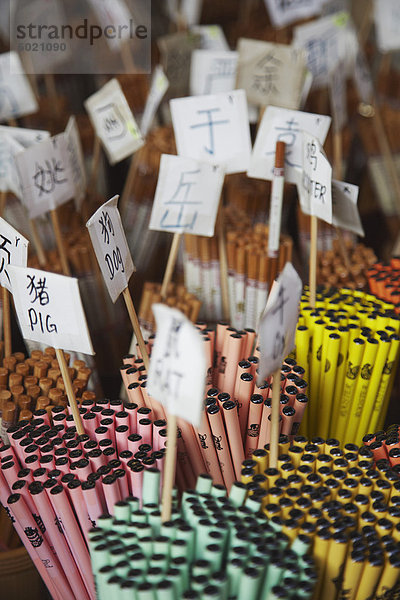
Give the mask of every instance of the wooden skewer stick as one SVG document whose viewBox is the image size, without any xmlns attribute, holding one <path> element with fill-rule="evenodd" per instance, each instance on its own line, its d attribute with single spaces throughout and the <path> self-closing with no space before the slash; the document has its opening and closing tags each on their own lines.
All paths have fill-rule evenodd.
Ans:
<svg viewBox="0 0 400 600">
<path fill-rule="evenodd" d="M 343 158 L 342 145 L 343 147 L 343 140 L 342 131 L 334 131 L 333 138 L 333 162 L 334 178 L 338 180 L 342 180 L 343 174 L 342 164 Z"/>
<path fill-rule="evenodd" d="M 77 431 L 78 434 L 81 435 L 85 433 L 80 413 L 78 407 L 75 394 L 73 388 L 63 350 L 59 349 L 56 349 L 56 355 L 58 362 L 65 387 L 69 404 Z"/>
<path fill-rule="evenodd" d="M 4 340 L 4 349 L 5 357 L 9 357 L 12 353 L 11 332 L 10 304 L 10 299 L 8 289 L 2 286 L 3 313 L 3 318 Z"/>
<path fill-rule="evenodd" d="M 54 74 L 49 73 L 44 75 L 44 79 L 46 91 L 47 96 L 51 102 L 53 112 L 55 116 L 60 116 L 60 109 L 56 86 L 55 81 Z"/>
<path fill-rule="evenodd" d="M 162 299 L 165 299 L 167 294 L 168 286 L 172 278 L 173 273 L 175 266 L 177 258 L 182 237 L 182 233 L 174 233 L 167 264 L 161 288 L 161 293 Z"/>
<path fill-rule="evenodd" d="M 139 149 L 132 157 L 126 179 L 121 198 L 120 207 L 121 205 L 121 211 L 125 210 L 127 203 L 129 199 L 134 182 L 138 170 L 139 158 Z"/>
<path fill-rule="evenodd" d="M 143 338 L 135 308 L 128 287 L 122 292 L 127 308 L 128 312 L 139 347 L 147 373 L 149 369 L 149 358 L 147 350 L 146 345 Z"/>
<path fill-rule="evenodd" d="M 30 219 L 29 221 L 32 237 L 33 243 L 36 250 L 37 255 L 39 263 L 41 267 L 46 267 L 47 263 L 46 255 L 37 229 L 36 224 L 34 219 Z"/>
<path fill-rule="evenodd" d="M 167 423 L 167 446 L 165 463 L 162 501 L 161 518 L 162 522 L 169 521 L 171 517 L 172 496 L 174 481 L 176 457 L 177 431 L 177 420 L 175 415 L 168 414 Z"/>
<path fill-rule="evenodd" d="M 59 222 L 57 208 L 50 211 L 53 227 L 55 234 L 58 251 L 60 256 L 61 264 L 64 275 L 69 276 L 71 275 L 70 267 L 69 266 L 66 252 Z"/>
<path fill-rule="evenodd" d="M 270 449 L 270 467 L 277 468 L 278 463 L 279 445 L 279 432 L 280 428 L 279 424 L 280 408 L 280 392 L 281 370 L 277 369 L 273 374 L 272 392 L 271 409 L 271 426 Z"/>
<path fill-rule="evenodd" d="M 137 73 L 137 69 L 134 62 L 131 51 L 130 47 L 129 40 L 121 44 L 121 57 L 124 69 L 127 74 L 133 74 Z"/>
<path fill-rule="evenodd" d="M 317 255 L 317 247 L 318 225 L 318 221 L 316 216 L 311 215 L 311 227 L 310 246 L 309 269 L 309 279 L 310 299 L 310 303 L 311 307 L 315 308 L 316 298 L 316 277 Z"/>
<path fill-rule="evenodd" d="M 93 152 L 91 170 L 89 181 L 87 189 L 91 192 L 97 189 L 96 181 L 100 162 L 101 150 L 101 145 L 99 137 L 95 134 L 94 139 Z"/>
<path fill-rule="evenodd" d="M 6 206 L 7 196 L 7 192 L 5 191 L 1 191 L 0 194 L 0 216 L 3 217 L 4 211 Z"/>
<path fill-rule="evenodd" d="M 365 47 L 364 46 L 369 36 L 372 26 L 372 22 L 373 0 L 364 0 L 363 7 L 363 17 L 361 22 L 358 33 L 358 40 L 361 47 Z"/>
<path fill-rule="evenodd" d="M 231 317 L 230 312 L 228 278 L 228 266 L 223 219 L 221 208 L 217 220 L 218 251 L 219 256 L 220 272 L 220 279 L 223 319 L 229 322 Z"/>
</svg>

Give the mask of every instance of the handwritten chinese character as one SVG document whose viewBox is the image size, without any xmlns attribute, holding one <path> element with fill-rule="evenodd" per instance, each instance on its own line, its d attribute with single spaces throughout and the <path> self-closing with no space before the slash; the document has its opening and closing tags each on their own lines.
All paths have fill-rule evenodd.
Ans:
<svg viewBox="0 0 400 600">
<path fill-rule="evenodd" d="M 11 241 L 7 238 L 4 235 L 0 234 L 1 242 L 0 247 L 0 251 L 2 251 L 2 255 L 3 254 L 1 258 L 0 273 L 4 272 L 8 279 L 8 281 L 10 281 L 9 276 L 5 268 L 6 265 L 10 264 L 10 259 L 11 255 L 10 252 L 7 247 L 7 243 L 11 245 Z"/>
<path fill-rule="evenodd" d="M 103 242 L 107 244 L 109 244 L 110 240 L 110 232 L 113 237 L 114 235 L 114 227 L 111 219 L 107 211 L 102 211 L 102 212 L 101 216 L 99 220 L 99 224 L 101 225 L 101 234 L 103 237 Z"/>
<path fill-rule="evenodd" d="M 46 285 L 46 277 L 40 279 L 35 283 L 36 276 L 26 275 L 30 281 L 27 287 L 29 291 L 29 296 L 34 296 L 30 303 L 38 301 L 41 306 L 47 305 L 50 301 L 48 292 L 46 290 L 48 289 Z"/>
<path fill-rule="evenodd" d="M 183 322 L 178 320 L 174 318 L 172 321 L 168 334 L 167 350 L 165 355 L 166 357 L 171 356 L 174 352 L 175 357 L 179 359 L 178 344 L 178 340 L 180 331 L 183 325 Z"/>
<path fill-rule="evenodd" d="M 62 179 L 62 174 L 65 170 L 60 161 L 54 159 L 48 160 L 45 161 L 45 167 L 35 162 L 35 167 L 36 171 L 33 177 L 35 187 L 39 189 L 39 196 L 53 192 L 56 186 L 64 183 L 68 180 L 66 178 Z"/>
<path fill-rule="evenodd" d="M 279 288 L 278 296 L 279 304 L 272 310 L 272 314 L 275 315 L 279 310 L 280 316 L 280 324 L 282 325 L 284 321 L 284 307 L 287 302 L 288 302 L 289 298 L 287 296 L 285 299 L 285 289 L 283 285 Z"/>
<path fill-rule="evenodd" d="M 178 396 L 180 392 L 180 386 L 182 381 L 183 375 L 180 371 L 173 368 L 170 361 L 165 359 L 179 359 L 180 357 L 178 347 L 178 342 L 180 331 L 184 323 L 174 318 L 169 328 L 165 348 L 163 355 L 158 358 L 156 363 L 155 374 L 159 378 L 163 392 L 168 395 Z"/>
<path fill-rule="evenodd" d="M 254 79 L 252 86 L 254 89 L 264 94 L 278 93 L 278 90 L 275 84 L 279 78 L 279 69 L 282 65 L 282 61 L 276 58 L 272 53 L 269 53 L 256 63 L 256 71 L 254 74 Z"/>
<path fill-rule="evenodd" d="M 301 131 L 298 127 L 298 121 L 297 123 L 293 117 L 290 120 L 286 121 L 286 125 L 275 127 L 274 129 L 279 132 L 277 136 L 276 141 L 282 141 L 286 144 L 285 155 L 285 162 L 288 166 L 293 167 L 301 167 L 301 165 L 293 162 L 288 159 L 293 152 L 293 147 L 297 139 L 297 134 Z M 266 155 L 275 155 L 275 144 L 274 149 L 271 151 L 266 152 Z"/>
<path fill-rule="evenodd" d="M 232 78 L 236 71 L 236 62 L 229 58 L 227 59 L 222 58 L 218 59 L 215 59 L 211 66 L 210 73 L 208 73 L 206 78 L 205 85 L 204 94 L 208 94 L 212 93 L 213 88 L 216 81 L 226 79 Z"/>
<path fill-rule="evenodd" d="M 310 165 L 312 166 L 313 170 L 316 170 L 317 164 L 317 154 L 316 156 L 317 149 L 316 145 L 314 141 L 310 142 L 312 143 L 307 143 L 307 159 Z"/>
<path fill-rule="evenodd" d="M 109 140 L 117 140 L 123 138 L 126 134 L 127 131 L 125 121 L 118 106 L 114 103 L 109 103 L 99 108 L 95 111 L 101 116 L 102 120 L 103 128 Z"/>
<path fill-rule="evenodd" d="M 212 118 L 212 113 L 219 112 L 222 110 L 219 108 L 199 110 L 196 113 L 201 114 L 205 113 L 207 120 L 206 122 L 192 125 L 189 127 L 192 129 L 203 127 L 208 127 L 209 133 L 209 147 L 204 146 L 205 151 L 210 154 L 214 154 L 215 150 L 214 130 L 212 126 L 219 125 L 229 124 L 229 119 L 224 119 L 213 121 Z"/>
<path fill-rule="evenodd" d="M 179 182 L 176 190 L 171 198 L 164 204 L 169 205 L 181 205 L 176 223 L 170 224 L 166 223 L 170 209 L 167 208 L 161 220 L 161 225 L 166 228 L 172 228 L 179 227 L 192 229 L 196 221 L 198 215 L 198 211 L 195 211 L 191 223 L 182 223 L 182 220 L 185 206 L 197 204 L 201 204 L 201 201 L 191 201 L 188 199 L 192 186 L 196 184 L 195 180 L 186 181 L 184 176 L 194 176 L 200 173 L 200 169 L 192 171 L 183 171 L 180 176 Z"/>
</svg>

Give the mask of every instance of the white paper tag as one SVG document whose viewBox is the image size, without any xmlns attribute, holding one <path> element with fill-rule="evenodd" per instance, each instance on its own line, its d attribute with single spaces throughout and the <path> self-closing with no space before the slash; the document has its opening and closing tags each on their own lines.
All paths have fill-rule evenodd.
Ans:
<svg viewBox="0 0 400 600">
<path fill-rule="evenodd" d="M 161 65 L 157 65 L 154 70 L 150 90 L 147 99 L 141 122 L 141 129 L 142 135 L 145 139 L 151 127 L 151 126 L 159 106 L 169 86 L 169 82 L 165 74 Z"/>
<path fill-rule="evenodd" d="M 0 54 L 0 122 L 14 118 L 18 118 L 38 111 L 38 105 L 28 79 L 24 72 L 20 59 L 15 51 L 11 52 Z"/>
<path fill-rule="evenodd" d="M 204 50 L 200 49 L 192 52 L 190 76 L 190 91 L 191 95 L 197 95 L 214 94 L 231 91 L 235 88 L 236 76 L 236 71 L 238 55 L 236 51 L 224 51 Z"/>
<path fill-rule="evenodd" d="M 342 63 L 338 63 L 337 67 L 331 72 L 330 82 L 329 86 L 330 102 L 333 119 L 333 127 L 336 132 L 340 132 L 347 123 L 347 102 L 346 79 L 344 66 Z"/>
<path fill-rule="evenodd" d="M 90 235 L 94 250 L 111 298 L 114 303 L 122 291 L 128 287 L 129 280 L 135 269 L 126 239 L 117 205 L 119 196 L 115 196 L 100 207 L 86 223 Z"/>
<path fill-rule="evenodd" d="M 64 133 L 34 145 L 15 156 L 22 187 L 22 201 L 28 210 L 31 220 L 61 205 L 74 197 L 75 189 L 69 161 L 66 138 Z"/>
<path fill-rule="evenodd" d="M 181 4 L 180 11 L 185 24 L 189 27 L 193 26 L 198 24 L 200 20 L 203 2 L 203 0 L 181 0 Z"/>
<path fill-rule="evenodd" d="M 273 105 L 297 110 L 300 104 L 303 86 L 307 70 L 306 54 L 304 50 L 285 45 L 250 39 L 240 38 L 237 49 L 239 54 L 236 87 L 245 89 L 248 101 L 259 106 Z"/>
<path fill-rule="evenodd" d="M 352 232 L 364 238 L 365 235 L 357 207 L 357 203 L 359 190 L 358 186 L 340 181 L 332 180 L 332 225 Z"/>
<path fill-rule="evenodd" d="M 331 72 L 339 62 L 345 64 L 346 75 L 350 75 L 353 68 L 358 45 L 356 34 L 350 23 L 348 13 L 341 12 L 295 27 L 293 34 L 293 45 L 304 49 L 307 54 L 307 65 L 313 76 L 313 88 L 328 87 Z"/>
<path fill-rule="evenodd" d="M 288 262 L 272 288 L 268 300 L 264 313 L 260 321 L 259 328 L 260 350 L 259 377 L 259 384 L 279 368 L 280 369 L 284 358 L 291 352 L 294 346 L 299 310 L 299 304 L 302 291 L 302 283 L 300 278 L 290 262 Z"/>
<path fill-rule="evenodd" d="M 219 25 L 199 25 L 191 27 L 191 31 L 195 34 L 201 35 L 201 48 L 205 50 L 225 51 L 229 51 L 229 46 L 226 39 L 222 29 Z"/>
<path fill-rule="evenodd" d="M 186 233 L 212 237 L 214 233 L 215 221 L 224 179 L 224 172 L 221 167 L 181 156 L 167 155 L 163 154 L 161 158 L 158 181 L 152 211 L 149 228 L 153 230 L 166 231 L 174 233 Z"/>
<path fill-rule="evenodd" d="M 303 168 L 302 181 L 298 188 L 300 200 L 300 204 L 303 212 L 317 217 L 329 223 L 332 223 L 332 194 L 331 190 L 332 174 L 332 168 L 317 138 L 307 132 L 303 132 Z"/>
<path fill-rule="evenodd" d="M 24 339 L 38 342 L 61 349 L 89 354 L 94 354 L 80 296 L 78 283 L 77 279 L 35 269 L 10 265 L 8 269 L 15 306 L 21 329 Z"/>
<path fill-rule="evenodd" d="M 262 179 L 271 180 L 273 174 L 275 157 L 276 141 L 285 141 L 285 180 L 289 183 L 298 183 L 301 176 L 303 148 L 302 130 L 313 132 L 322 145 L 325 141 L 331 120 L 330 116 L 321 115 L 286 109 L 272 106 L 268 106 L 265 111 L 258 131 L 248 171 L 248 176 Z"/>
<path fill-rule="evenodd" d="M 248 166 L 251 149 L 251 145 L 246 98 L 244 90 L 236 90 L 228 93 L 174 99 L 170 101 L 171 112 L 178 152 L 180 155 L 213 164 L 218 164 L 224 167 L 226 173 L 233 173 L 245 171 Z"/>
<path fill-rule="evenodd" d="M 400 38 L 399 34 L 400 26 L 400 6 L 398 0 L 374 0 L 374 16 L 376 37 L 376 41 L 378 48 L 381 53 L 389 52 L 400 48 Z"/>
<path fill-rule="evenodd" d="M 78 129 L 75 117 L 71 116 L 68 122 L 65 132 L 71 174 L 73 183 L 75 190 L 74 197 L 77 210 L 80 210 L 81 205 L 86 193 L 86 177 L 83 153 Z"/>
<path fill-rule="evenodd" d="M 153 345 L 147 383 L 148 393 L 166 407 L 167 412 L 182 418 L 195 426 L 200 426 L 203 409 L 204 394 L 207 365 L 204 342 L 199 332 L 193 325 L 180 311 L 162 304 L 153 304 L 152 308 L 154 313 L 157 328 L 155 340 Z"/>
<path fill-rule="evenodd" d="M 96 133 L 102 143 L 110 164 L 114 164 L 128 157 L 143 145 L 144 141 L 119 83 L 116 79 L 112 79 L 97 92 L 87 99 L 84 104 Z"/>
<path fill-rule="evenodd" d="M 319 13 L 321 0 L 264 0 L 272 25 L 277 28 L 280 28 L 295 22 L 315 15 Z"/>
<path fill-rule="evenodd" d="M 4 192 L 10 191 L 20 199 L 21 199 L 21 184 L 15 161 L 15 156 L 24 150 L 23 146 L 12 137 L 0 130 L 0 190 Z M 7 130 L 12 128 L 3 128 Z"/>
<path fill-rule="evenodd" d="M 24 148 L 27 148 L 34 144 L 38 143 L 50 137 L 50 132 L 45 130 L 39 130 L 29 129 L 21 127 L 0 126 L 0 134 L 4 133 L 13 138 L 19 144 Z"/>
<path fill-rule="evenodd" d="M 28 249 L 28 240 L 2 218 L 0 216 L 0 285 L 12 292 L 10 278 L 8 271 L 8 266 L 11 265 L 26 267 L 27 263 Z"/>
</svg>

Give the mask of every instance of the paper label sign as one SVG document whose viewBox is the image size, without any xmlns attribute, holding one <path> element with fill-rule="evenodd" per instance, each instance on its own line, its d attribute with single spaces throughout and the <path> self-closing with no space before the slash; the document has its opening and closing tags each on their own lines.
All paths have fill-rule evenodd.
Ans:
<svg viewBox="0 0 400 600">
<path fill-rule="evenodd" d="M 16 155 L 24 150 L 23 146 L 12 137 L 0 130 L 0 191 L 6 192 L 9 191 L 16 195 L 20 200 L 22 194 L 21 189 L 21 185 L 16 165 L 15 158 Z M 3 128 L 7 130 L 12 128 Z"/>
<path fill-rule="evenodd" d="M 117 205 L 119 196 L 115 196 L 100 207 L 86 223 L 91 239 L 94 250 L 111 298 L 114 303 L 122 291 L 128 287 L 129 280 L 135 269 L 126 239 Z"/>
<path fill-rule="evenodd" d="M 16 156 L 16 161 L 22 187 L 22 201 L 28 210 L 31 220 L 47 212 L 56 208 L 74 197 L 75 188 L 71 171 L 67 146 L 67 141 L 64 133 L 63 133 L 37 144 L 33 145 Z"/>
<path fill-rule="evenodd" d="M 300 102 L 306 71 L 306 54 L 303 50 L 293 48 L 287 45 L 242 38 L 239 40 L 237 49 L 239 53 L 238 68 L 236 87 L 245 89 L 249 102 L 259 106 L 274 105 L 292 109 L 299 109 Z"/>
<path fill-rule="evenodd" d="M 144 142 L 135 120 L 119 83 L 116 79 L 112 79 L 97 92 L 87 99 L 84 104 L 96 133 L 102 143 L 110 164 L 115 164 L 128 157 L 144 144 Z"/>
<path fill-rule="evenodd" d="M 357 207 L 357 203 L 359 190 L 358 186 L 343 182 L 342 181 L 332 180 L 332 225 L 352 232 L 364 238 L 365 235 Z"/>
<path fill-rule="evenodd" d="M 30 268 L 19 267 L 10 265 L 8 269 L 15 306 L 23 337 L 28 340 L 34 341 L 60 349 L 79 352 L 86 354 L 94 354 L 81 301 L 77 279 Z"/>
<path fill-rule="evenodd" d="M 320 8 L 321 0 L 264 0 L 272 25 L 277 28 L 280 28 L 295 22 L 315 15 L 320 12 Z"/>
<path fill-rule="evenodd" d="M 17 53 L 13 52 L 4 53 L 0 55 L 0 122 L 14 118 L 18 118 L 38 111 L 38 105 L 27 77 L 24 72 L 20 59 Z"/>
<path fill-rule="evenodd" d="M 192 51 L 201 47 L 201 35 L 185 31 L 178 31 L 178 32 L 158 38 L 157 43 L 160 51 L 162 64 L 169 82 L 169 97 L 176 97 L 187 96 L 189 89 L 190 65 Z"/>
<path fill-rule="evenodd" d="M 303 212 L 317 217 L 329 223 L 332 223 L 332 194 L 331 190 L 332 174 L 332 168 L 317 138 L 307 132 L 303 132 L 303 166 L 302 181 L 298 188 L 300 200 L 300 204 Z"/>
<path fill-rule="evenodd" d="M 214 227 L 224 180 L 224 172 L 221 167 L 179 156 L 162 154 L 161 158 L 159 174 L 149 228 L 153 230 L 158 230 L 176 233 L 187 233 L 210 237 L 214 235 Z"/>
<path fill-rule="evenodd" d="M 251 149 L 251 145 L 246 98 L 244 90 L 236 90 L 231 92 L 211 95 L 174 99 L 170 101 L 171 112 L 178 154 L 213 164 L 220 164 L 228 174 L 245 171 L 248 167 Z"/>
<path fill-rule="evenodd" d="M 205 381 L 207 366 L 204 343 L 199 332 L 193 325 L 180 311 L 162 304 L 153 304 L 152 308 L 156 322 L 156 336 L 153 345 L 147 382 L 147 389 L 148 393 L 166 407 L 168 414 L 175 415 L 189 422 L 196 427 L 200 425 L 202 413 L 204 409 L 204 399 Z"/>
<path fill-rule="evenodd" d="M 346 75 L 350 75 L 350 71 L 353 67 L 358 45 L 356 34 L 349 22 L 349 13 L 341 12 L 295 27 L 293 35 L 293 46 L 303 48 L 307 55 L 307 65 L 313 76 L 313 88 L 326 87 L 329 83 L 330 73 L 341 61 L 345 66 Z"/>
<path fill-rule="evenodd" d="M 219 25 L 199 25 L 191 27 L 191 30 L 193 33 L 201 36 L 201 48 L 205 50 L 225 51 L 229 51 L 229 46 L 226 39 L 222 29 Z"/>
<path fill-rule="evenodd" d="M 157 65 L 155 68 L 148 97 L 146 103 L 141 122 L 141 131 L 144 138 L 147 136 L 159 106 L 169 86 L 169 83 L 161 65 Z"/>
<path fill-rule="evenodd" d="M 86 177 L 83 153 L 81 145 L 80 137 L 75 117 L 71 116 L 68 122 L 65 132 L 70 169 L 73 184 L 75 189 L 74 198 L 77 210 L 80 210 L 81 205 L 86 193 Z"/>
<path fill-rule="evenodd" d="M 267 377 L 282 366 L 283 359 L 293 350 L 299 311 L 299 304 L 302 291 L 302 283 L 300 278 L 291 263 L 288 262 L 272 288 L 267 304 L 259 325 L 260 352 L 259 375 L 259 384 Z"/>
<path fill-rule="evenodd" d="M 286 109 L 272 106 L 268 106 L 265 111 L 258 131 L 248 171 L 248 176 L 272 181 L 275 157 L 276 141 L 283 141 L 285 145 L 285 181 L 291 183 L 298 183 L 301 177 L 303 146 L 302 130 L 313 132 L 322 145 L 325 141 L 329 128 L 331 120 L 330 116 L 321 115 Z"/>
<path fill-rule="evenodd" d="M 221 51 L 195 50 L 192 54 L 190 77 L 190 95 L 197 95 L 214 94 L 231 91 L 235 88 L 238 54 L 234 51 Z"/>
<path fill-rule="evenodd" d="M 0 285 L 12 292 L 10 277 L 8 271 L 9 264 L 22 267 L 26 267 L 27 263 L 28 249 L 28 240 L 2 218 L 0 216 Z"/>
<path fill-rule="evenodd" d="M 377 45 L 380 52 L 384 53 L 399 49 L 400 45 L 399 31 L 400 25 L 400 6 L 398 0 L 374 0 L 374 15 L 376 38 Z"/>
<path fill-rule="evenodd" d="M 24 148 L 27 148 L 34 144 L 38 143 L 50 137 L 50 132 L 43 130 L 37 130 L 24 128 L 4 126 L 0 126 L 0 134 L 6 134 L 14 139 L 19 144 Z"/>
</svg>

